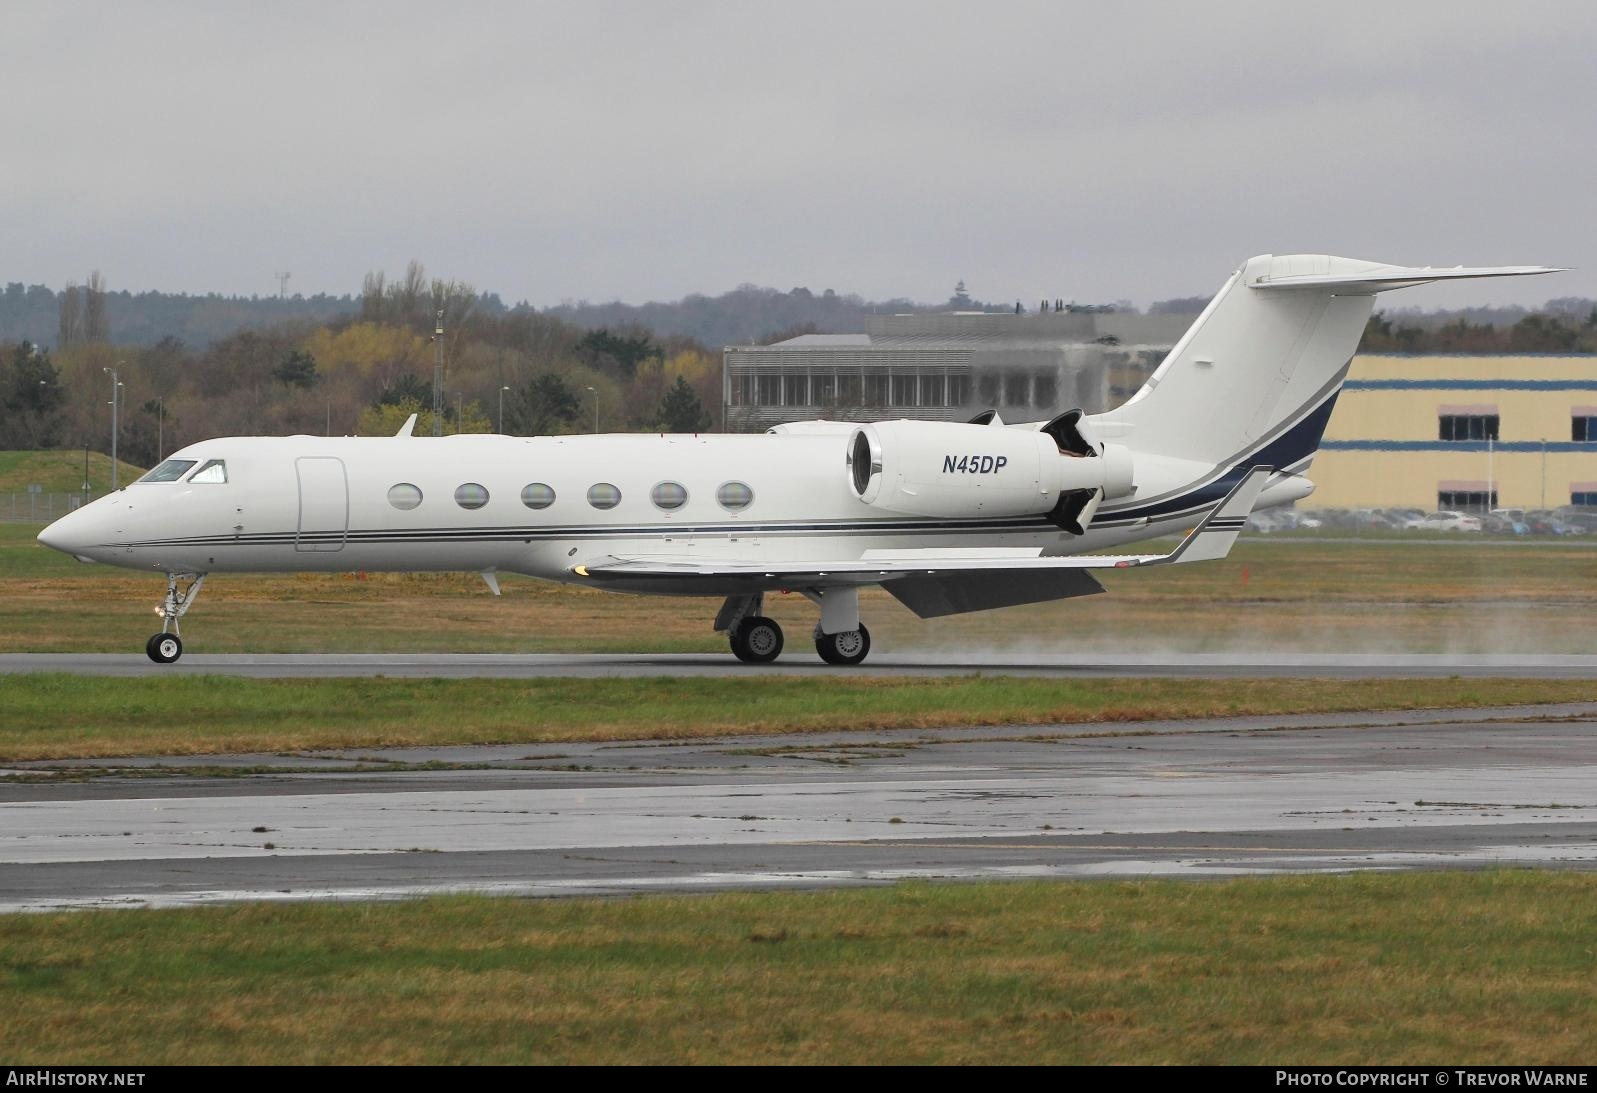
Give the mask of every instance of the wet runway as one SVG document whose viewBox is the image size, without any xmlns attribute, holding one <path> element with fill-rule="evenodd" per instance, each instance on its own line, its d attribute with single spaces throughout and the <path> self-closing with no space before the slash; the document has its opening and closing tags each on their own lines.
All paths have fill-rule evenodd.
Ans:
<svg viewBox="0 0 1597 1093">
<path fill-rule="evenodd" d="M 1597 703 L 1513 709 L 1266 717 L 1128 724 L 852 733 L 665 743 L 461 747 L 124 761 L 107 776 L 104 761 L 23 765 L 0 784 L 0 909 L 199 903 L 241 899 L 386 898 L 465 890 L 534 896 L 873 884 L 908 878 L 1136 876 L 1486 866 L 1597 867 Z M 64 774 L 80 781 L 18 781 Z"/>
<path fill-rule="evenodd" d="M 796 649 L 774 665 L 742 665 L 729 654 L 220 654 L 188 653 L 175 665 L 157 666 L 141 654 L 0 654 L 0 674 L 47 671 L 100 675 L 221 674 L 254 677 L 330 677 L 525 678 L 542 677 L 811 675 L 845 673 L 897 676 L 973 672 L 1066 677 L 1132 676 L 1179 678 L 1244 678 L 1304 676 L 1347 678 L 1458 676 L 1477 678 L 1597 678 L 1597 656 L 1548 654 L 1407 654 L 1179 653 L 1148 655 L 1096 653 L 990 655 L 903 653 L 874 654 L 860 669 L 827 667 L 813 653 Z"/>
</svg>

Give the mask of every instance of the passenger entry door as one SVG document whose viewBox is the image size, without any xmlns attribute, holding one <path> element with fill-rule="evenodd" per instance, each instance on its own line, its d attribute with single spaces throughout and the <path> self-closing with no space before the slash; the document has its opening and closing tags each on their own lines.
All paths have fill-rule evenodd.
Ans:
<svg viewBox="0 0 1597 1093">
<path fill-rule="evenodd" d="M 343 549 L 347 536 L 349 502 L 346 470 L 341 459 L 333 457 L 301 457 L 296 459 L 299 499 L 296 550 L 303 552 L 335 552 Z"/>
</svg>

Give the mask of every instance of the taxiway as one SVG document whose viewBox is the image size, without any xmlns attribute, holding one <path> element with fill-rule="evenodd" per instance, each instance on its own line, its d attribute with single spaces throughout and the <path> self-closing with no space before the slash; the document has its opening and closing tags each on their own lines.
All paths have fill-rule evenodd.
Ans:
<svg viewBox="0 0 1597 1093">
<path fill-rule="evenodd" d="M 0 675 L 25 672 L 63 672 L 89 675 L 218 674 L 263 678 L 322 677 L 495 678 L 654 676 L 836 675 L 839 671 L 886 676 L 942 675 L 976 672 L 1013 675 L 1080 677 L 1252 678 L 1273 677 L 1389 678 L 1455 676 L 1475 678 L 1597 678 L 1597 656 L 1548 654 L 1419 654 L 1181 653 L 1142 655 L 1119 653 L 1022 654 L 875 654 L 860 668 L 842 669 L 825 665 L 811 651 L 796 649 L 775 664 L 754 666 L 739 663 L 729 654 L 186 654 L 174 665 L 155 665 L 141 654 L 0 654 Z"/>
<path fill-rule="evenodd" d="M 538 896 L 727 888 L 873 884 L 908 878 L 1213 875 L 1259 872 L 1492 866 L 1597 867 L 1597 703 L 1487 710 L 1278 716 L 1130 724 L 842 733 L 675 742 L 461 747 L 21 764 L 0 780 L 0 910 L 201 903 L 244 899 L 393 898 L 459 890 Z"/>
</svg>

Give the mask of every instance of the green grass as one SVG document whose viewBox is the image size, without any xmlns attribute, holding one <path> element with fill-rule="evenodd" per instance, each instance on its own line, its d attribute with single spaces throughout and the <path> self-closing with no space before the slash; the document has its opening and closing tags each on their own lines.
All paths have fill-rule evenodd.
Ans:
<svg viewBox="0 0 1597 1093">
<path fill-rule="evenodd" d="M 1244 540 L 1227 561 L 1103 575 L 1111 595 L 920 621 L 883 591 L 866 590 L 861 605 L 877 649 L 899 653 L 987 651 L 1021 655 L 1041 651 L 1351 651 L 1585 653 L 1597 647 L 1597 547 L 1576 541 L 1526 547 L 1500 543 L 1331 542 Z M 193 652 L 724 652 L 726 642 L 710 628 L 719 600 L 627 596 L 503 575 L 504 597 L 492 597 L 475 574 L 213 575 L 184 629 Z M 139 652 L 154 627 L 152 609 L 165 589 L 161 576 L 75 562 L 34 542 L 37 526 L 0 524 L 0 652 Z M 798 594 L 767 597 L 767 612 L 787 628 L 792 655 L 811 656 L 805 638 L 815 622 L 814 606 Z"/>
<path fill-rule="evenodd" d="M 800 731 L 1122 721 L 1182 717 L 1589 701 L 1597 697 L 1597 684 L 1587 681 L 1421 679 L 1417 680 L 1289 680 L 1061 679 L 1020 677 L 836 678 L 821 686 L 806 678 L 734 678 L 472 679 L 343 679 L 261 680 L 208 676 L 109 678 L 23 674 L 4 678 L 5 701 L 0 706 L 0 761 L 16 760 L 491 743 L 684 738 Z"/>
<path fill-rule="evenodd" d="M 76 493 L 80 491 L 84 480 L 84 454 L 82 449 L 39 451 L 0 451 L 0 493 L 21 492 L 35 484 L 40 485 L 45 492 Z M 111 476 L 109 455 L 91 450 L 89 457 L 89 479 L 94 493 L 99 494 L 109 491 Z M 127 484 L 144 474 L 144 469 L 119 460 L 120 484 Z"/>
<path fill-rule="evenodd" d="M 7 917 L 0 943 L 0 1056 L 15 1065 L 225 1063 L 878 1063 L 1583 1064 L 1597 1054 L 1597 874 L 1492 871 L 1258 878 L 1199 883 L 1175 881 L 907 885 L 871 890 L 540 902 L 464 897 L 384 904 L 259 904 L 190 910 L 88 912 Z"/>
</svg>

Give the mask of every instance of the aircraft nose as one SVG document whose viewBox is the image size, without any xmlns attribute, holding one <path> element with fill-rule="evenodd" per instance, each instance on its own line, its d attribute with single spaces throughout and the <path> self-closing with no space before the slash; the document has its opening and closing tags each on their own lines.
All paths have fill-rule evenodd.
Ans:
<svg viewBox="0 0 1597 1093">
<path fill-rule="evenodd" d="M 50 524 L 38 534 L 37 541 L 47 547 L 72 555 L 80 560 L 93 560 L 85 555 L 96 544 L 92 526 L 99 522 L 81 510 L 69 513 Z"/>
</svg>

